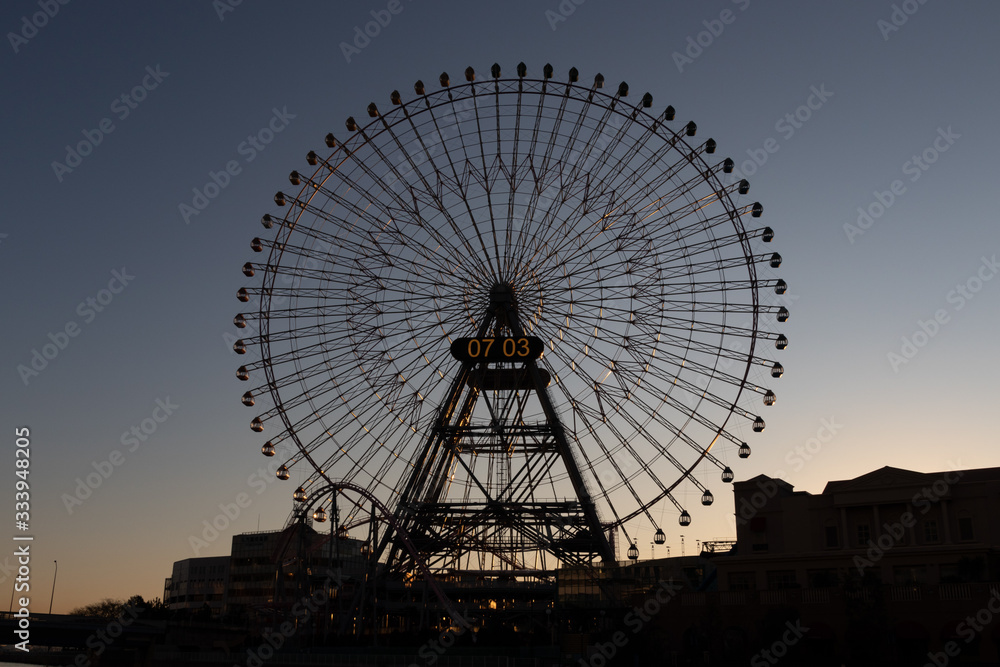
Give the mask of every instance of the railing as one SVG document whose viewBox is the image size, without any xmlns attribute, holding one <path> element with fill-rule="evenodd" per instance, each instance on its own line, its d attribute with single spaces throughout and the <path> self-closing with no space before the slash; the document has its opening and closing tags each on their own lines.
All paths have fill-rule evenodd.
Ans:
<svg viewBox="0 0 1000 667">
<path fill-rule="evenodd" d="M 804 589 L 802 592 L 802 602 L 805 604 L 828 604 L 831 600 L 831 593 L 830 589 Z"/>
<path fill-rule="evenodd" d="M 845 591 L 844 595 L 845 599 L 856 601 L 862 601 L 867 602 L 872 601 L 873 597 L 870 589 L 857 589 L 853 590 Z"/>
<path fill-rule="evenodd" d="M 556 584 L 545 582 L 511 581 L 506 582 L 494 580 L 478 582 L 474 581 L 450 581 L 445 578 L 438 578 L 438 584 L 443 589 L 459 588 L 478 589 L 514 589 L 518 591 L 535 591 L 550 590 L 555 593 L 556 588 Z M 590 582 L 581 582 L 586 586 Z M 590 585 L 598 585 L 595 583 Z"/>
<path fill-rule="evenodd" d="M 726 591 L 724 592 L 720 592 L 720 604 L 728 606 L 739 605 L 747 605 L 747 593 L 744 591 Z"/>
<path fill-rule="evenodd" d="M 972 585 L 968 583 L 943 583 L 938 588 L 938 598 L 941 600 L 972 600 L 972 595 L 971 591 Z M 991 586 L 991 590 L 995 587 Z"/>
<path fill-rule="evenodd" d="M 735 539 L 715 539 L 701 542 L 701 547 L 703 552 L 714 553 L 723 553 L 727 552 L 738 543 Z"/>
<path fill-rule="evenodd" d="M 682 606 L 704 606 L 707 604 L 706 593 L 700 592 L 688 592 L 680 595 Z"/>
<path fill-rule="evenodd" d="M 760 591 L 760 604 L 771 605 L 784 604 L 788 604 L 790 600 L 789 590 L 777 590 L 773 591 Z"/>
<path fill-rule="evenodd" d="M 687 607 L 701 607 L 718 605 L 729 607 L 749 607 L 791 605 L 837 605 L 878 602 L 889 605 L 907 605 L 920 602 L 986 600 L 992 597 L 1000 598 L 1000 583 L 946 583 L 934 585 L 910 584 L 890 584 L 845 589 L 838 587 L 812 588 L 797 588 L 773 590 L 748 590 L 700 592 L 686 591 L 679 595 L 680 605 Z M 582 590 L 577 604 L 598 599 L 596 595 Z"/>
<path fill-rule="evenodd" d="M 922 591 L 919 586 L 909 585 L 894 585 L 890 587 L 890 600 L 894 602 L 919 602 L 922 598 Z"/>
<path fill-rule="evenodd" d="M 353 654 L 342 652 L 335 653 L 295 654 L 275 654 L 265 662 L 269 665 L 322 665 L 336 667 L 408 667 L 415 662 L 413 654 Z M 533 667 L 538 663 L 533 659 L 502 656 L 440 654 L 432 653 L 436 659 L 434 665 L 441 667 Z M 184 652 L 155 650 L 153 657 L 153 665 L 195 665 L 202 662 L 207 665 L 230 664 L 234 662 L 233 656 L 227 656 L 221 652 Z M 239 663 L 247 657 L 245 653 L 239 656 Z"/>
</svg>

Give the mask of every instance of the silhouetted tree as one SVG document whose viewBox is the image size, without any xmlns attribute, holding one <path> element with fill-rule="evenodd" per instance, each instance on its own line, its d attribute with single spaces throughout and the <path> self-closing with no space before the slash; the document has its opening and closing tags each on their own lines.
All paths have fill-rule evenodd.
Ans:
<svg viewBox="0 0 1000 667">
<path fill-rule="evenodd" d="M 140 595 L 134 595 L 127 599 L 105 598 L 100 601 L 72 609 L 69 614 L 77 615 L 94 616 L 111 620 L 119 617 L 127 612 L 133 616 L 140 614 L 148 618 L 163 618 L 169 613 L 168 607 L 158 597 L 148 602 Z"/>
<path fill-rule="evenodd" d="M 69 613 L 73 615 L 95 616 L 100 618 L 113 619 L 120 615 L 126 602 L 125 600 L 112 598 L 108 597 L 103 599 L 97 603 L 93 603 L 72 609 Z"/>
</svg>

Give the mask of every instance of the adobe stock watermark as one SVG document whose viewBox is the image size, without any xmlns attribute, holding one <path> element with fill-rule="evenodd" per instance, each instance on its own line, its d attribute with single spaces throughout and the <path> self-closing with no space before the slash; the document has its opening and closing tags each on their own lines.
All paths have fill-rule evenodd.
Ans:
<svg viewBox="0 0 1000 667">
<path fill-rule="evenodd" d="M 865 206 L 859 206 L 856 224 L 846 223 L 842 225 L 848 240 L 853 245 L 856 237 L 862 235 L 874 225 L 899 198 L 908 191 L 903 179 L 895 179 L 886 191 L 873 190 L 874 201 Z M 939 159 L 941 155 L 949 150 L 961 136 L 953 131 L 950 125 L 946 129 L 937 127 L 937 137 L 924 150 L 904 162 L 901 168 L 903 174 L 909 176 L 910 183 L 918 181 L 925 172 Z"/>
<path fill-rule="evenodd" d="M 220 22 L 224 22 L 227 13 L 234 12 L 237 7 L 241 5 L 243 0 L 213 0 L 212 5 L 213 9 L 215 10 Z"/>
<path fill-rule="evenodd" d="M 544 12 L 544 16 L 548 23 L 552 31 L 556 31 L 559 23 L 564 22 L 576 11 L 576 8 L 583 4 L 587 0 L 561 0 L 555 10 L 548 9 Z"/>
<path fill-rule="evenodd" d="M 203 520 L 200 534 L 189 534 L 188 543 L 196 557 L 218 539 L 253 503 L 254 496 L 258 496 L 266 491 L 269 485 L 278 481 L 276 473 L 284 458 L 279 451 L 275 456 L 270 458 L 265 467 L 261 467 L 247 477 L 246 484 L 255 492 L 253 496 L 246 492 L 239 492 L 230 503 L 219 503 L 219 513 L 209 519 Z"/>
<path fill-rule="evenodd" d="M 146 608 L 128 604 L 122 608 L 122 612 L 102 629 L 98 630 L 87 637 L 84 643 L 89 652 L 85 653 L 78 653 L 71 664 L 76 667 L 90 667 L 97 664 L 99 659 L 138 617 Z"/>
<path fill-rule="evenodd" d="M 436 639 L 427 641 L 418 648 L 417 656 L 423 660 L 425 665 L 432 665 L 436 663 L 442 655 L 456 643 L 457 639 L 467 632 L 467 628 L 460 624 L 457 629 L 450 627 L 439 635 Z M 411 663 L 409 667 L 419 667 L 418 663 Z"/>
<path fill-rule="evenodd" d="M 844 424 L 838 423 L 834 416 L 822 418 L 814 436 L 789 450 L 784 457 L 785 462 L 791 466 L 795 472 L 802 470 L 806 464 L 816 458 L 825 446 L 834 440 L 837 435 L 845 428 Z M 744 496 L 741 500 L 734 516 L 730 516 L 731 529 L 735 531 L 738 526 L 747 525 L 767 504 L 777 493 L 778 487 L 774 481 L 757 480 L 757 490 L 748 497 Z M 787 474 L 785 470 L 777 470 L 769 477 L 786 481 Z"/>
<path fill-rule="evenodd" d="M 69 4 L 70 0 L 38 0 L 37 5 L 41 10 L 30 15 L 30 19 L 27 15 L 21 17 L 21 24 L 18 32 L 8 32 L 7 38 L 15 54 L 18 54 L 20 49 L 38 34 L 39 30 L 43 29 L 60 11 L 60 7 Z"/>
<path fill-rule="evenodd" d="M 672 52 L 672 58 L 680 73 L 683 74 L 684 68 L 693 63 L 722 35 L 726 27 L 734 23 L 738 15 L 727 7 L 721 11 L 718 18 L 703 20 L 702 25 L 706 28 L 694 35 L 689 35 L 686 40 L 686 47 L 684 52 L 676 51 Z M 740 11 L 744 11 L 751 5 L 751 0 L 731 0 L 732 3 L 739 6 Z"/>
<path fill-rule="evenodd" d="M 601 128 L 600 134 L 582 150 L 573 148 L 562 164 L 566 173 L 573 174 L 585 173 L 593 169 L 597 161 L 605 157 L 605 153 L 623 124 L 622 119 L 616 116 Z M 553 181 L 542 188 L 540 183 L 530 192 L 519 193 L 517 203 L 528 209 L 550 213 L 557 211 L 565 204 L 576 205 L 576 200 L 566 201 L 561 200 L 565 195 L 564 186 L 559 182 Z M 469 111 L 458 115 L 459 121 L 464 120 L 465 113 L 473 113 Z M 516 231 L 520 231 L 520 221 L 515 225 Z"/>
<path fill-rule="evenodd" d="M 751 657 L 750 663 L 752 667 L 764 667 L 768 665 L 774 665 L 782 658 L 787 655 L 791 647 L 797 644 L 810 629 L 802 626 L 801 620 L 796 620 L 793 624 L 790 620 L 785 623 L 787 628 L 780 638 L 772 643 L 769 647 L 760 651 Z"/>
<path fill-rule="evenodd" d="M 962 310 L 983 288 L 986 282 L 991 281 L 1000 271 L 997 255 L 993 254 L 990 258 L 982 255 L 979 267 L 968 279 L 956 285 L 946 296 L 946 302 L 952 305 L 952 312 L 945 308 L 938 308 L 930 318 L 916 320 L 917 328 L 911 335 L 901 337 L 900 348 L 887 353 L 887 360 L 894 373 L 898 373 L 901 367 L 910 363 L 923 348 L 940 333 L 942 327 L 951 321 L 953 313 Z"/>
<path fill-rule="evenodd" d="M 993 593 L 984 606 L 975 613 L 968 616 L 956 625 L 955 632 L 968 645 L 992 623 L 996 615 L 1000 614 L 1000 588 L 993 588 Z M 947 667 L 951 660 L 960 654 L 963 647 L 954 640 L 949 640 L 944 644 L 942 652 L 928 652 L 928 661 L 923 667 Z"/>
<path fill-rule="evenodd" d="M 40 350 L 36 347 L 31 350 L 28 364 L 19 364 L 16 369 L 24 385 L 28 386 L 31 380 L 39 376 L 70 344 L 82 331 L 81 324 L 75 319 L 70 319 L 56 333 L 49 332 L 47 335 L 48 341 L 42 345 Z M 83 326 L 92 323 L 136 277 L 127 272 L 126 267 L 110 271 L 112 278 L 108 282 L 107 287 L 88 297 L 79 303 L 75 312 L 81 319 Z"/>
<path fill-rule="evenodd" d="M 820 110 L 827 101 L 835 94 L 827 89 L 825 83 L 821 83 L 818 88 L 814 85 L 809 87 L 809 94 L 803 103 L 791 112 L 779 117 L 774 126 L 776 132 L 780 134 L 784 141 L 790 140 L 812 117 L 814 112 Z M 746 153 L 749 158 L 738 165 L 734 172 L 736 178 L 740 179 L 752 176 L 761 167 L 767 162 L 771 155 L 777 153 L 781 146 L 777 139 L 772 136 L 767 138 L 761 147 L 756 149 L 747 149 Z"/>
<path fill-rule="evenodd" d="M 806 464 L 818 455 L 825 445 L 831 442 L 845 425 L 836 422 L 836 418 L 831 416 L 830 418 L 822 418 L 821 423 L 814 436 L 808 439 L 801 445 L 796 446 L 786 454 L 784 461 L 793 468 L 793 472 L 800 472 Z M 777 471 L 781 475 L 785 475 L 784 471 Z"/>
<path fill-rule="evenodd" d="M 178 205 L 178 210 L 185 224 L 190 224 L 192 218 L 197 216 L 211 204 L 232 181 L 234 177 L 242 173 L 243 167 L 238 159 L 228 160 L 218 172 L 211 170 L 208 173 L 209 180 L 201 187 L 192 187 L 193 196 L 190 204 L 183 202 Z M 237 154 L 242 157 L 244 163 L 249 164 L 288 126 L 291 120 L 296 118 L 296 114 L 290 114 L 285 106 L 280 110 L 275 107 L 272 111 L 272 116 L 266 125 L 254 133 L 247 136 L 235 149 Z"/>
<path fill-rule="evenodd" d="M 390 24 L 394 16 L 399 15 L 405 8 L 400 0 L 389 0 L 384 9 L 370 11 L 372 20 L 366 22 L 362 25 L 355 25 L 353 31 L 353 39 L 351 43 L 343 41 L 339 44 L 340 49 L 349 65 L 353 57 L 359 54 L 371 44 L 372 40 L 378 37 Z"/>
<path fill-rule="evenodd" d="M 901 27 L 907 23 L 910 18 L 917 13 L 922 5 L 926 4 L 927 0 L 904 0 L 899 4 L 892 4 L 888 20 L 880 18 L 876 21 L 876 25 L 883 37 L 883 41 L 888 41 L 891 34 L 900 30 Z"/>
<path fill-rule="evenodd" d="M 240 354 L 236 349 L 236 342 L 261 333 L 255 314 L 260 309 L 260 298 L 255 295 L 251 300 L 249 292 L 239 315 L 243 315 L 242 326 L 237 325 L 237 336 L 228 330 L 221 333 L 222 342 L 230 354 Z M 312 239 L 306 249 L 310 252 L 310 256 L 301 261 L 299 267 L 311 271 L 319 270 L 323 266 L 315 256 L 332 257 L 334 247 L 332 243 L 318 239 Z M 280 278 L 281 287 L 295 289 L 301 284 L 302 276 L 283 273 Z M 280 293 L 268 295 L 267 300 L 270 307 L 276 307 L 284 304 L 290 299 L 287 295 Z"/>
<path fill-rule="evenodd" d="M 863 575 L 866 569 L 875 565 L 892 549 L 904 539 L 907 529 L 913 528 L 917 524 L 917 519 L 912 510 L 907 510 L 900 515 L 899 519 L 893 522 L 884 522 L 882 527 L 883 531 L 877 539 L 868 541 L 868 547 L 864 557 L 856 555 L 852 558 L 859 575 Z M 961 461 L 956 464 L 948 463 L 952 470 L 933 482 L 931 486 L 923 488 L 913 496 L 910 503 L 915 509 L 919 507 L 919 514 L 923 516 L 948 493 L 951 487 L 959 482 L 964 473 L 960 469 Z"/>
<path fill-rule="evenodd" d="M 51 165 L 58 182 L 62 182 L 65 176 L 81 165 L 84 159 L 91 154 L 116 127 L 111 117 L 105 117 L 98 121 L 96 127 L 82 130 L 83 139 L 72 145 L 65 145 L 66 153 L 62 163 L 57 160 L 52 161 Z M 109 109 L 119 121 L 124 121 L 170 74 L 161 70 L 159 63 L 155 67 L 147 66 L 143 78 L 129 90 L 116 97 L 111 101 Z"/>
<path fill-rule="evenodd" d="M 114 449 L 102 461 L 92 461 L 91 466 L 95 469 L 83 478 L 76 477 L 76 487 L 73 493 L 63 493 L 61 499 L 69 515 L 74 514 L 74 508 L 83 505 L 85 501 L 113 475 L 116 469 L 124 463 L 126 457 L 122 450 Z M 160 424 L 164 423 L 180 406 L 171 402 L 170 396 L 163 399 L 157 398 L 154 402 L 155 406 L 150 415 L 123 433 L 120 438 L 121 445 L 129 454 L 134 453 L 158 430 Z"/>
<path fill-rule="evenodd" d="M 647 624 L 679 593 L 684 589 L 680 583 L 666 582 L 661 580 L 652 596 L 646 599 L 641 606 L 634 606 L 623 618 L 623 624 L 631 630 L 631 636 L 622 630 L 618 630 L 611 635 L 609 641 L 595 644 L 596 652 L 590 655 L 588 660 L 579 659 L 579 664 L 583 667 L 604 667 L 612 662 L 619 651 L 628 645 L 632 637 L 640 633 Z"/>
<path fill-rule="evenodd" d="M 409 177 L 414 174 L 419 174 L 420 166 L 438 154 L 445 142 L 453 137 L 452 132 L 462 124 L 476 117 L 476 104 L 474 99 L 467 98 L 459 101 L 453 101 L 449 109 L 438 122 L 438 126 L 432 135 L 437 141 L 425 148 L 422 142 L 415 139 L 394 154 L 392 169 L 381 180 L 381 186 L 397 195 L 406 194 L 410 186 Z"/>
<path fill-rule="evenodd" d="M 10 559 L 10 555 L 6 555 L 2 564 L 0 564 L 0 584 L 3 584 L 12 574 L 16 574 L 18 570 L 18 563 L 11 563 Z"/>
<path fill-rule="evenodd" d="M 263 636 L 264 641 L 255 649 L 247 649 L 246 658 L 243 664 L 247 667 L 262 667 L 265 662 L 273 657 L 290 638 L 295 635 L 297 631 L 306 626 L 309 620 L 320 611 L 329 598 L 327 590 L 332 581 L 339 586 L 341 581 L 329 576 L 314 592 L 299 599 L 290 609 L 291 616 L 296 622 L 284 621 L 280 625 Z"/>
</svg>

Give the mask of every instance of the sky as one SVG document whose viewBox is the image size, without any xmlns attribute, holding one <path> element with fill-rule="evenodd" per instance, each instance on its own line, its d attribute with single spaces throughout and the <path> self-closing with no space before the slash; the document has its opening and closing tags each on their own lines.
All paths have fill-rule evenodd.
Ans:
<svg viewBox="0 0 1000 667">
<path fill-rule="evenodd" d="M 784 261 L 778 275 L 789 283 L 784 376 L 774 386 L 778 399 L 750 458 L 734 466 L 737 481 L 768 473 L 815 494 L 830 480 L 851 478 L 887 465 L 926 472 L 999 465 L 996 433 L 1000 228 L 992 199 L 1000 137 L 996 126 L 999 5 L 986 0 L 841 3 L 746 0 L 683 2 L 536 1 L 495 3 L 400 0 L 365 2 L 72 2 L 12 0 L 0 8 L 5 214 L 0 226 L 2 420 L 8 469 L 1 486 L 14 536 L 17 429 L 29 428 L 32 610 L 46 612 L 58 561 L 53 611 L 60 612 L 106 597 L 158 597 L 176 559 L 227 554 L 233 533 L 281 528 L 291 508 L 291 487 L 270 475 L 243 406 L 232 343 L 244 262 L 274 194 L 348 116 L 364 117 L 369 101 L 388 105 L 389 92 L 472 67 L 485 73 L 495 61 L 509 73 L 523 60 L 534 77 L 550 62 L 558 79 L 575 66 L 585 81 L 600 72 L 612 86 L 623 80 L 711 136 L 750 181 Z M 698 509 L 683 536 L 689 554 L 695 541 L 734 537 L 731 494 L 714 480 L 715 505 Z M 13 547 L 0 558 L 0 591 L 14 584 Z M 219 192 L 185 213 L 215 173 Z M 680 531 L 671 523 L 667 545 L 680 554 Z M 267 144 L 247 140 L 268 126 L 274 130 Z M 359 38 L 368 23 L 382 18 L 372 37 Z"/>
</svg>

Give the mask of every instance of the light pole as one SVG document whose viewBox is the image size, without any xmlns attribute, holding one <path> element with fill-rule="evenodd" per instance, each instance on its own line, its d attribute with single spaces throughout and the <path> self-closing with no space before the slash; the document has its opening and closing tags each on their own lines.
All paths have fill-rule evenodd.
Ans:
<svg viewBox="0 0 1000 667">
<path fill-rule="evenodd" d="M 55 566 L 55 570 L 53 580 L 52 590 L 51 592 L 50 601 L 49 614 L 53 613 L 52 612 L 52 607 L 54 598 L 54 594 L 56 582 L 56 579 L 58 571 L 58 565 L 57 560 L 54 560 Z"/>
</svg>

